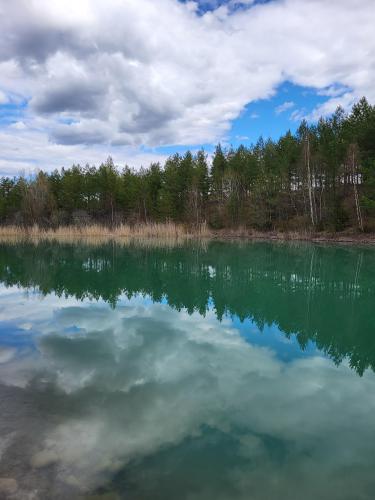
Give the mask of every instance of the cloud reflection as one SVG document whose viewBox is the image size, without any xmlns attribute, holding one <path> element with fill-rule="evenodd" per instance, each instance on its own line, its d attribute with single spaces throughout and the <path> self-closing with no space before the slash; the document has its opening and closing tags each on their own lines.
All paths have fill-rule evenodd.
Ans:
<svg viewBox="0 0 375 500">
<path fill-rule="evenodd" d="M 16 301 L 9 301 L 8 318 L 16 324 L 26 316 L 37 346 L 37 352 L 30 350 L 18 357 L 6 346 L 0 353 L 4 361 L 0 366 L 1 391 L 17 390 L 19 404 L 14 406 L 14 432 L 11 442 L 6 444 L 1 463 L 2 468 L 17 444 L 21 419 L 28 431 L 43 417 L 43 425 L 24 447 L 24 478 L 17 478 L 23 487 L 32 475 L 45 478 L 40 487 L 51 492 L 52 483 L 77 495 L 106 485 L 107 490 L 126 491 L 124 498 L 264 499 L 273 498 L 341 499 L 368 498 L 375 486 L 372 472 L 375 462 L 373 445 L 375 400 L 368 396 L 375 393 L 375 374 L 367 370 L 361 379 L 344 363 L 337 367 L 329 359 L 316 355 L 283 362 L 272 349 L 247 343 L 228 317 L 220 323 L 212 310 L 205 317 L 196 312 L 190 315 L 184 310 L 179 312 L 165 304 L 150 304 L 139 296 L 131 300 L 122 299 L 115 310 L 103 303 L 81 302 L 49 296 L 43 302 L 36 298 L 25 301 L 22 315 L 18 314 Z M 23 384 L 18 380 L 21 371 L 24 377 Z"/>
</svg>

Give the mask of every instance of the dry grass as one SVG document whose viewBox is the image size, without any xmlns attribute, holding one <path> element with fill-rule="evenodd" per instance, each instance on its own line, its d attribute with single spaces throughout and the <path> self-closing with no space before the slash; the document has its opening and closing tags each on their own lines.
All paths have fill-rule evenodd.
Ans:
<svg viewBox="0 0 375 500">
<path fill-rule="evenodd" d="M 122 225 L 112 228 L 101 225 L 75 226 L 62 226 L 56 229 L 45 229 L 35 226 L 27 228 L 19 226 L 0 226 L 0 242 L 15 243 L 25 241 L 37 243 L 43 241 L 55 241 L 63 243 L 73 243 L 102 244 L 112 240 L 125 245 L 136 244 L 151 246 L 173 246 L 185 243 L 187 241 L 207 241 L 212 239 L 223 240 L 232 240 L 239 239 L 244 240 L 305 241 L 354 243 L 368 243 L 375 244 L 375 234 L 364 234 L 350 235 L 343 233 L 314 233 L 308 230 L 294 231 L 271 231 L 263 232 L 243 227 L 231 229 L 211 231 L 206 223 L 192 227 L 168 222 L 166 223 L 156 223 L 133 225 Z"/>
<path fill-rule="evenodd" d="M 197 239 L 209 238 L 211 234 L 205 222 L 198 227 L 190 228 L 170 222 L 166 223 L 155 223 L 135 225 L 122 225 L 112 228 L 101 225 L 75 226 L 62 226 L 56 229 L 43 229 L 36 225 L 28 228 L 19 226 L 4 226 L 0 227 L 0 241 L 11 241 L 15 242 L 24 241 L 41 241 L 45 240 L 66 242 L 85 241 L 102 243 L 109 240 L 124 241 L 147 241 L 154 240 L 169 243 L 183 242 L 190 239 Z"/>
</svg>

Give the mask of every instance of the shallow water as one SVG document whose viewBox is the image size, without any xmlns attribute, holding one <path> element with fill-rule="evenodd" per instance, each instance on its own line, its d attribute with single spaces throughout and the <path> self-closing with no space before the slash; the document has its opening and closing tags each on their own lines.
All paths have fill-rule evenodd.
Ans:
<svg viewBox="0 0 375 500">
<path fill-rule="evenodd" d="M 0 244 L 0 499 L 62 499 L 243 500 L 374 499 L 375 491 L 375 250 L 371 248 L 257 243 L 217 243 L 161 248 L 113 245 Z"/>
</svg>

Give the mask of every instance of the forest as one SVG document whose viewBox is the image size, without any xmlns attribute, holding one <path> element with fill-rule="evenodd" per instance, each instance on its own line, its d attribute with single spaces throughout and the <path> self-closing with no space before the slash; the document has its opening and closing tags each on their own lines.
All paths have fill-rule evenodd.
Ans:
<svg viewBox="0 0 375 500">
<path fill-rule="evenodd" d="M 156 163 L 139 170 L 117 167 L 111 158 L 98 167 L 78 164 L 48 173 L 41 170 L 31 176 L 2 177 L 0 181 L 0 224 L 25 226 L 38 225 L 42 227 L 55 228 L 62 225 L 99 223 L 113 226 L 123 223 L 132 224 L 171 221 L 193 226 L 206 222 L 211 229 L 220 229 L 244 227 L 265 231 L 273 230 L 286 231 L 314 230 L 319 231 L 375 231 L 375 108 L 364 97 L 347 113 L 340 107 L 329 118 L 322 118 L 314 125 L 303 120 L 295 133 L 287 132 L 277 140 L 261 138 L 252 146 L 224 147 L 219 144 L 210 158 L 204 151 L 175 154 L 167 159 L 164 165 Z"/>
</svg>

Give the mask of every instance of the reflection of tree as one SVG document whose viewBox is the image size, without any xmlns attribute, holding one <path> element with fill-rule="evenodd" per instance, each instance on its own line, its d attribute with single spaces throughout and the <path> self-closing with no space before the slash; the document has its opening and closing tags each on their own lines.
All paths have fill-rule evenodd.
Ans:
<svg viewBox="0 0 375 500">
<path fill-rule="evenodd" d="M 23 287 L 36 287 L 43 295 L 53 292 L 60 296 L 73 296 L 79 299 L 89 298 L 102 299 L 115 306 L 120 293 L 130 298 L 136 294 L 147 294 L 157 303 L 164 299 L 176 309 L 186 308 L 189 313 L 197 311 L 204 315 L 211 300 L 219 320 L 226 314 L 236 315 L 242 320 L 249 317 L 262 329 L 265 324 L 276 323 L 287 336 L 295 333 L 302 348 L 311 339 L 338 364 L 348 355 L 352 367 L 361 374 L 368 365 L 375 370 L 375 333 L 373 311 L 375 303 L 375 262 L 373 250 L 365 248 L 357 249 L 346 247 L 323 247 L 307 245 L 273 245 L 264 243 L 235 245 L 215 242 L 205 248 L 188 245 L 171 249 L 124 247 L 108 244 L 102 246 L 41 244 L 33 245 L 0 246 L 0 279 L 7 285 L 19 285 Z"/>
</svg>

